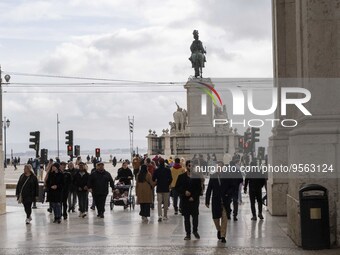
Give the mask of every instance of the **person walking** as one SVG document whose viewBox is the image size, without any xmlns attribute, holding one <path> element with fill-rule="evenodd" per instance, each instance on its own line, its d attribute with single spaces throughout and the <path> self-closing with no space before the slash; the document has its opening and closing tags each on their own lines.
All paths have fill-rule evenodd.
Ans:
<svg viewBox="0 0 340 255">
<path fill-rule="evenodd" d="M 154 172 L 156 169 L 156 165 L 154 161 L 150 161 L 152 160 L 150 158 L 146 158 L 145 162 L 146 160 L 147 169 L 151 176 L 153 176 Z M 155 189 L 154 187 L 152 191 L 153 201 L 151 205 L 151 209 L 154 210 L 155 194 Z"/>
<path fill-rule="evenodd" d="M 240 170 L 240 161 L 238 158 L 234 157 L 232 161 L 230 161 L 230 166 L 233 170 L 229 175 L 232 185 L 232 189 L 231 200 L 230 200 L 233 204 L 233 219 L 234 221 L 238 221 L 237 215 L 238 217 L 239 194 L 240 184 L 243 183 L 243 176 Z M 230 205 L 229 206 L 227 214 L 228 219 L 230 219 L 231 212 Z"/>
<path fill-rule="evenodd" d="M 131 185 L 131 181 L 133 178 L 133 174 L 130 168 L 128 168 L 128 165 L 126 161 L 125 160 L 122 164 L 122 167 L 118 169 L 117 176 L 115 179 L 115 180 L 119 180 L 119 182 L 123 182 L 126 185 Z"/>
<path fill-rule="evenodd" d="M 60 170 L 63 175 L 63 181 L 62 200 L 62 215 L 65 221 L 68 217 L 67 210 L 67 205 L 70 189 L 72 182 L 72 177 L 70 173 L 71 172 L 65 171 L 67 163 L 64 161 L 63 160 L 60 164 Z"/>
<path fill-rule="evenodd" d="M 72 181 L 70 185 L 69 187 L 68 200 L 68 205 L 69 207 L 68 212 L 75 212 L 75 208 L 77 203 L 77 191 Z M 71 176 L 71 180 L 73 180 L 73 179 L 75 175 L 78 171 L 75 167 L 73 162 L 69 162 L 67 171 Z"/>
<path fill-rule="evenodd" d="M 89 175 L 87 171 L 86 170 L 84 162 L 80 162 L 79 165 L 79 170 L 75 175 L 73 181 L 73 183 L 77 191 L 78 200 L 79 204 L 79 217 L 83 218 L 87 216 L 88 206 L 88 187 Z"/>
<path fill-rule="evenodd" d="M 34 173 L 31 165 L 27 164 L 24 167 L 24 171 L 22 175 L 20 177 L 17 184 L 16 189 L 16 195 L 18 202 L 23 204 L 26 215 L 26 224 L 30 224 L 30 223 L 32 219 L 31 215 L 32 211 L 32 204 L 35 199 L 38 195 L 39 193 L 39 189 L 38 180 Z"/>
<path fill-rule="evenodd" d="M 186 163 L 186 172 L 178 176 L 175 188 L 180 195 L 182 203 L 182 215 L 184 216 L 184 220 L 186 235 L 184 240 L 191 240 L 191 225 L 190 216 L 192 217 L 193 233 L 196 239 L 200 239 L 200 236 L 198 232 L 198 227 L 199 205 L 199 198 L 202 192 L 201 177 L 197 175 L 191 171 L 192 165 L 191 161 L 189 159 Z"/>
<path fill-rule="evenodd" d="M 154 183 L 153 183 L 151 174 L 147 171 L 147 166 L 142 164 L 141 169 L 137 175 L 136 184 L 136 190 L 137 202 L 140 206 L 140 212 L 139 214 L 142 218 L 143 223 L 148 221 L 148 217 L 150 217 L 150 211 L 151 205 L 153 201 L 153 191 Z"/>
<path fill-rule="evenodd" d="M 61 205 L 63 192 L 63 184 L 64 180 L 63 175 L 60 171 L 60 164 L 56 162 L 52 166 L 47 178 L 46 185 L 47 183 L 48 196 L 48 200 L 51 204 L 54 214 L 54 221 L 52 222 L 60 224 L 61 222 Z"/>
<path fill-rule="evenodd" d="M 217 232 L 217 237 L 222 243 L 226 243 L 227 223 L 228 222 L 227 215 L 227 209 L 230 202 L 230 196 L 232 192 L 231 188 L 232 188 L 228 178 L 223 174 L 218 171 L 211 175 L 209 181 L 206 193 L 205 202 L 206 207 L 209 208 L 210 206 L 210 198 L 212 202 L 211 210 L 212 212 L 212 216 Z M 217 163 L 219 168 L 223 168 L 224 164 L 221 160 Z"/>
<path fill-rule="evenodd" d="M 165 167 L 165 162 L 163 158 L 159 159 L 159 166 L 155 171 L 153 175 L 152 179 L 156 184 L 156 188 L 158 207 L 158 221 L 161 222 L 162 220 L 166 220 L 168 219 L 167 214 L 169 203 L 169 188 L 172 181 L 172 179 L 171 172 L 169 168 Z M 164 213 L 162 217 L 162 214 L 162 202 L 164 205 Z"/>
<path fill-rule="evenodd" d="M 17 158 L 15 157 L 13 161 L 14 170 L 17 170 Z"/>
<path fill-rule="evenodd" d="M 106 198 L 109 192 L 108 186 L 110 186 L 113 192 L 114 188 L 114 182 L 112 178 L 111 174 L 104 169 L 104 163 L 102 162 L 98 162 L 97 164 L 98 168 L 90 175 L 88 185 L 89 191 L 92 192 L 93 197 L 97 208 L 97 213 L 98 211 L 97 217 L 102 218 L 104 218 L 105 206 Z"/>
<path fill-rule="evenodd" d="M 252 172 L 248 173 L 245 180 L 244 193 L 247 193 L 247 188 L 249 183 L 249 196 L 251 208 L 252 216 L 251 220 L 255 221 L 257 220 L 256 213 L 255 205 L 255 201 L 257 201 L 258 207 L 258 216 L 262 221 L 264 218 L 262 212 L 262 188 L 265 184 L 266 180 L 265 176 L 261 173 L 257 166 L 256 160 L 251 162 Z"/>
<path fill-rule="evenodd" d="M 92 209 L 90 210 L 95 210 L 95 205 L 96 207 L 95 202 L 95 201 L 93 197 L 93 193 L 92 195 L 92 203 L 90 208 Z M 91 175 L 95 172 L 96 172 L 99 167 L 96 165 L 95 166 L 91 171 L 90 175 Z"/>
<path fill-rule="evenodd" d="M 47 182 L 48 176 L 52 169 L 52 166 L 54 163 L 53 159 L 50 159 L 48 162 L 48 163 L 45 168 L 44 186 L 44 191 L 47 195 L 46 203 L 47 202 L 49 202 L 49 208 L 46 210 L 50 213 L 52 213 L 53 209 L 52 208 L 51 202 L 48 199 L 48 195 Z"/>
<path fill-rule="evenodd" d="M 177 180 L 179 175 L 184 173 L 185 171 L 185 170 L 180 163 L 180 159 L 179 158 L 175 158 L 173 167 L 171 169 L 172 182 L 171 183 L 171 193 L 173 200 L 173 206 L 175 211 L 175 215 L 179 214 L 178 213 L 178 202 L 179 195 L 175 188 Z M 180 206 L 181 204 L 181 202 L 179 202 Z"/>
<path fill-rule="evenodd" d="M 139 156 L 139 154 L 136 154 L 133 159 L 132 162 L 133 169 L 133 173 L 136 179 L 136 177 L 140 169 L 141 164 L 141 160 Z"/>
<path fill-rule="evenodd" d="M 113 168 L 114 166 L 115 168 L 117 164 L 117 160 L 115 156 L 114 157 L 112 161 Z"/>
</svg>

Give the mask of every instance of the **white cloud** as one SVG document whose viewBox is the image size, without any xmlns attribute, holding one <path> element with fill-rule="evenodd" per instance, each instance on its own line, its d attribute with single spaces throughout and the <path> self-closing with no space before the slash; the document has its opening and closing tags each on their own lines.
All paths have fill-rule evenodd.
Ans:
<svg viewBox="0 0 340 255">
<path fill-rule="evenodd" d="M 10 43 L 4 44 L 0 56 L 7 64 L 7 70 L 14 71 L 44 73 L 77 76 L 152 81 L 184 81 L 182 85 L 193 72 L 189 59 L 193 28 L 200 31 L 200 38 L 207 49 L 207 62 L 203 75 L 214 77 L 254 77 L 271 76 L 272 70 L 270 23 L 270 3 L 266 1 L 193 1 L 161 1 L 149 0 L 145 1 L 77 0 L 65 1 L 26 1 L 18 3 L 0 4 L 1 8 L 12 8 L 6 15 L 7 31 L 0 27 L 0 33 L 11 38 L 22 38 Z M 102 139 L 106 137 L 113 139 L 128 139 L 127 124 L 127 116 L 135 116 L 136 128 L 135 139 L 144 139 L 150 128 L 160 131 L 167 127 L 176 108 L 175 101 L 186 108 L 186 92 L 181 85 L 173 88 L 183 93 L 172 93 L 160 86 L 147 88 L 142 86 L 132 88 L 62 88 L 72 93 L 61 94 L 59 93 L 41 94 L 42 88 L 5 88 L 9 91 L 32 91 L 38 93 L 22 94 L 6 94 L 4 101 L 4 108 L 8 117 L 13 119 L 12 132 L 16 134 L 8 137 L 14 141 L 28 141 L 28 132 L 39 128 L 43 134 L 43 139 L 54 139 L 55 131 L 56 113 L 60 114 L 62 131 L 74 128 L 77 138 Z M 77 82 L 74 80 L 42 79 L 13 76 L 11 82 Z M 138 91 L 147 89 L 161 91 L 156 93 L 124 93 L 128 91 Z M 23 38 L 40 41 L 38 45 L 24 43 Z M 113 90 L 117 93 L 73 93 L 79 91 L 108 92 Z M 61 91 L 57 88 L 48 88 L 49 91 Z M 17 54 L 5 54 L 5 52 L 17 52 Z"/>
</svg>

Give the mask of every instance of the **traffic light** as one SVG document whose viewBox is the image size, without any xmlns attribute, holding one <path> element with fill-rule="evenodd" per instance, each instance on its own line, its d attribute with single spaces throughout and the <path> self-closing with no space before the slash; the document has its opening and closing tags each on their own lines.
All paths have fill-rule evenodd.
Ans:
<svg viewBox="0 0 340 255">
<path fill-rule="evenodd" d="M 66 140 L 65 144 L 69 145 L 73 147 L 73 130 L 69 130 L 65 132 L 66 136 L 65 138 Z"/>
<path fill-rule="evenodd" d="M 75 145 L 74 147 L 75 155 L 76 157 L 80 156 L 80 146 L 79 145 Z"/>
<path fill-rule="evenodd" d="M 258 147 L 258 157 L 260 160 L 264 160 L 265 156 L 265 147 Z"/>
<path fill-rule="evenodd" d="M 95 150 L 95 154 L 96 158 L 99 158 L 100 156 L 100 148 L 96 148 Z"/>
<path fill-rule="evenodd" d="M 72 157 L 73 155 L 73 146 L 72 145 L 68 145 L 67 148 L 67 155 Z"/>
<path fill-rule="evenodd" d="M 256 144 L 254 143 L 259 142 L 259 139 L 256 137 L 258 137 L 261 135 L 259 134 L 260 128 L 258 128 L 252 127 L 251 130 L 251 140 L 252 144 Z"/>
<path fill-rule="evenodd" d="M 33 143 L 29 145 L 29 148 L 34 149 L 36 152 L 36 157 L 39 157 L 39 153 L 40 137 L 40 131 L 33 131 L 35 132 L 30 132 L 30 136 L 33 136 L 28 140 Z"/>
<path fill-rule="evenodd" d="M 244 132 L 244 136 L 243 143 L 244 153 L 248 153 L 251 152 L 252 143 L 250 142 L 252 142 L 251 139 L 251 133 L 249 129 L 248 128 L 246 132 Z"/>
<path fill-rule="evenodd" d="M 244 144 L 250 141 L 251 141 L 251 132 L 247 131 L 245 132 L 244 133 Z"/>
<path fill-rule="evenodd" d="M 41 149 L 41 161 L 40 159 L 41 164 L 43 164 L 47 163 L 48 159 L 48 150 L 46 149 Z"/>
</svg>

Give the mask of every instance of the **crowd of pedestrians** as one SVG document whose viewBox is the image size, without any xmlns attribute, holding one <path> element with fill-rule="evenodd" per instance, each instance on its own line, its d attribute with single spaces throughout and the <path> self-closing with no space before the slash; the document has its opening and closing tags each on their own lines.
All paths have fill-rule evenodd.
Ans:
<svg viewBox="0 0 340 255">
<path fill-rule="evenodd" d="M 45 168 L 44 188 L 47 194 L 46 200 L 49 204 L 48 211 L 54 215 L 54 223 L 60 223 L 68 218 L 68 213 L 75 212 L 77 202 L 78 204 L 79 217 L 85 218 L 88 214 L 89 200 L 89 193 L 92 193 L 93 201 L 91 209 L 97 209 L 97 218 L 104 218 L 106 200 L 109 193 L 109 187 L 114 194 L 116 185 L 133 185 L 135 177 L 135 192 L 140 210 L 139 214 L 143 222 L 148 222 L 151 212 L 154 207 L 156 194 L 158 222 L 167 221 L 169 207 L 172 201 L 175 216 L 180 214 L 184 217 L 185 236 L 184 240 L 190 240 L 192 233 L 196 239 L 200 239 L 199 230 L 199 216 L 200 198 L 205 193 L 205 175 L 196 170 L 195 166 L 199 166 L 202 160 L 201 156 L 188 160 L 179 157 L 165 159 L 157 155 L 152 159 L 146 156 L 142 157 L 135 155 L 132 160 L 132 171 L 129 167 L 129 161 L 123 161 L 121 167 L 117 170 L 116 184 L 110 173 L 105 170 L 103 161 L 96 160 L 94 167 L 90 172 L 87 165 L 78 158 L 76 162 L 60 162 L 49 160 Z M 241 158 L 236 154 L 228 164 L 238 170 L 233 173 L 217 172 L 210 175 L 209 181 L 205 194 L 205 206 L 211 209 L 212 217 L 217 233 L 217 238 L 226 244 L 227 224 L 233 214 L 233 220 L 237 222 L 238 210 L 242 188 L 244 193 L 249 192 L 252 216 L 251 220 L 263 220 L 262 207 L 262 188 L 266 182 L 265 177 L 258 174 L 243 176 L 240 170 Z M 32 205 L 39 194 L 38 180 L 31 164 L 25 164 L 24 172 L 19 178 L 16 190 L 18 201 L 23 204 L 26 214 L 26 224 L 30 224 L 31 220 Z M 222 161 L 214 162 L 221 169 L 226 164 Z M 251 164 L 256 167 L 256 163 L 254 160 Z M 256 214 L 255 201 L 258 205 Z"/>
</svg>

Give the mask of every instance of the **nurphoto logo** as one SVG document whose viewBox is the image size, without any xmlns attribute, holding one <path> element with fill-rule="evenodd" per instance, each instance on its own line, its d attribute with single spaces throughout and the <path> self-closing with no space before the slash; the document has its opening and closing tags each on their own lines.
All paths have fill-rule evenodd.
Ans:
<svg viewBox="0 0 340 255">
<path fill-rule="evenodd" d="M 247 97 L 247 106 L 250 113 L 259 116 L 267 116 L 274 113 L 277 109 L 279 103 L 281 112 L 280 113 L 283 117 L 287 115 L 287 105 L 294 105 L 306 116 L 312 116 L 311 112 L 303 105 L 311 100 L 311 95 L 310 91 L 304 88 L 296 87 L 282 87 L 280 90 L 280 102 L 278 100 L 279 94 L 278 88 L 272 88 L 272 103 L 269 109 L 256 109 L 254 105 L 254 95 L 252 87 L 247 89 L 234 86 L 226 88 L 232 93 L 232 112 L 234 116 L 240 116 L 245 115 L 245 93 Z M 245 127 L 262 127 L 267 122 L 271 123 L 272 127 L 274 127 L 276 122 L 281 122 L 282 127 L 294 127 L 298 124 L 297 120 L 281 118 L 282 119 L 248 119 L 250 120 L 243 119 L 242 121 L 236 122 L 231 119 L 213 119 L 213 126 L 220 125 L 226 125 L 229 123 L 231 127 L 235 125 L 242 125 Z M 200 84 L 206 87 L 199 88 L 206 93 L 201 95 L 201 115 L 207 115 L 207 96 L 210 96 L 215 106 L 217 105 L 216 100 L 212 93 L 214 93 L 222 107 L 222 102 L 221 97 L 217 91 L 210 85 L 200 82 Z M 292 99 L 292 95 L 296 96 Z"/>
</svg>

